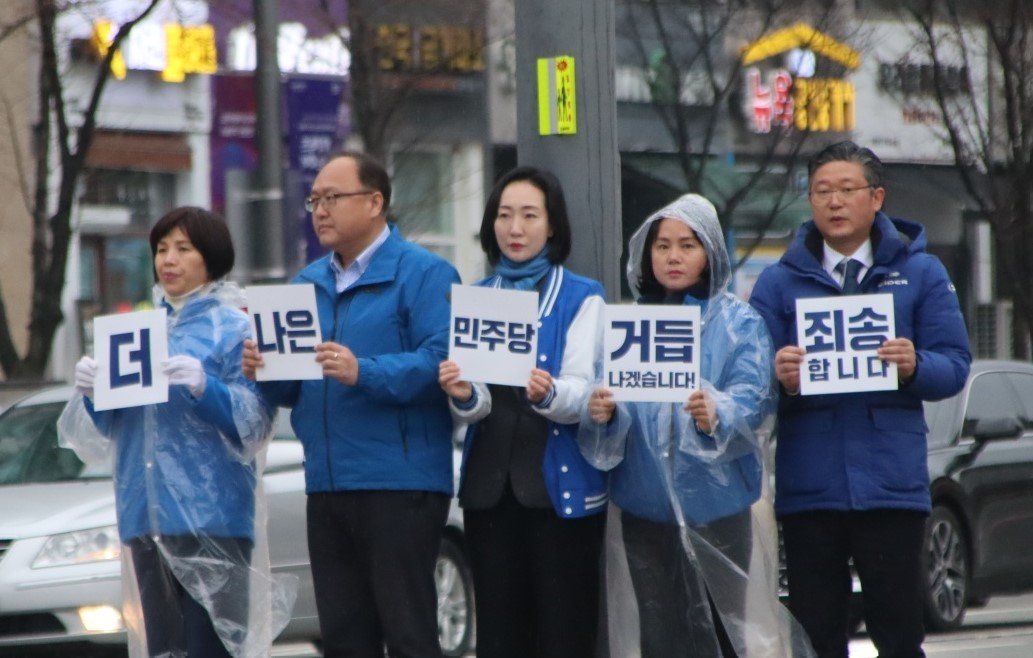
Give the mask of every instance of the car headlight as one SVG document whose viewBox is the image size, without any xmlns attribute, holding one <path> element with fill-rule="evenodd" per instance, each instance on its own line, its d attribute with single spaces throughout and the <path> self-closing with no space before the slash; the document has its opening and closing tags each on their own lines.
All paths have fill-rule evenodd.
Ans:
<svg viewBox="0 0 1033 658">
<path fill-rule="evenodd" d="M 116 525 L 111 526 L 59 534 L 49 537 L 32 564 L 32 568 L 41 568 L 72 565 L 90 562 L 120 559 L 120 544 Z"/>
</svg>

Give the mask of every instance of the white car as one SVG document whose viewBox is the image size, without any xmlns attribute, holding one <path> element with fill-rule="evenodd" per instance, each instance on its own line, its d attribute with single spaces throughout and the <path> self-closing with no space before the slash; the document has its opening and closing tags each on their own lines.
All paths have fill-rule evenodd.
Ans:
<svg viewBox="0 0 1033 658">
<path fill-rule="evenodd" d="M 72 451 L 57 446 L 56 420 L 73 391 L 68 387 L 49 389 L 27 397 L 0 414 L 0 656 L 44 647 L 59 649 L 62 655 L 125 653 L 126 635 L 121 613 L 122 590 L 113 487 L 110 469 L 84 465 Z M 299 441 L 292 435 L 286 412 L 280 414 L 276 434 L 268 450 L 264 482 L 269 512 L 270 556 L 274 572 L 296 574 L 301 582 L 291 621 L 277 641 L 310 641 L 319 646 L 319 633 L 306 540 L 303 452 Z M 437 565 L 439 636 L 447 656 L 462 656 L 472 648 L 474 623 L 472 582 L 464 551 L 461 514 L 453 501 Z"/>
</svg>

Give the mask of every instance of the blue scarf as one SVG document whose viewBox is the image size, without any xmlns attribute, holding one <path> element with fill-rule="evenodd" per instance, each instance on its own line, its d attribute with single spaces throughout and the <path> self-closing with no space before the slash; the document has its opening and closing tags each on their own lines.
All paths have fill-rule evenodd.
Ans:
<svg viewBox="0 0 1033 658">
<path fill-rule="evenodd" d="M 495 269 L 496 274 L 500 276 L 501 288 L 527 291 L 534 290 L 537 284 L 548 272 L 552 265 L 548 258 L 548 246 L 546 246 L 532 259 L 522 262 L 515 262 L 500 253 L 500 259 Z"/>
</svg>

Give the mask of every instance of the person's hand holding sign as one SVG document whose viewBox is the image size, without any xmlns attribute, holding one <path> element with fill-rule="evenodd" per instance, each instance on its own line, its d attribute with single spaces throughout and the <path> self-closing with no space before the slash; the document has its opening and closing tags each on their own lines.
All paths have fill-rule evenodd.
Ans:
<svg viewBox="0 0 1033 658">
<path fill-rule="evenodd" d="M 685 410 L 689 412 L 696 424 L 699 430 L 705 434 L 711 434 L 717 426 L 717 422 L 716 408 L 712 398 L 706 391 L 700 390 L 696 390 L 689 397 L 684 407 Z"/>
<path fill-rule="evenodd" d="M 917 357 L 913 342 L 906 338 L 894 338 L 885 341 L 877 351 L 878 356 L 884 361 L 897 364 L 898 381 L 905 384 L 912 379 L 917 369 Z"/>
<path fill-rule="evenodd" d="M 611 391 L 605 388 L 599 388 L 594 391 L 590 397 L 588 405 L 589 414 L 594 423 L 605 424 L 611 420 L 615 411 L 616 405 Z"/>
<path fill-rule="evenodd" d="M 549 372 L 535 367 L 532 371 L 526 390 L 527 397 L 530 402 L 534 404 L 541 403 L 549 394 L 553 387 L 553 382 L 552 377 Z"/>
<path fill-rule="evenodd" d="M 359 366 L 356 357 L 350 349 L 342 345 L 332 342 L 324 342 L 315 346 L 316 361 L 322 365 L 324 376 L 333 378 L 348 386 L 352 386 L 357 383 L 359 374 Z"/>
<path fill-rule="evenodd" d="M 461 375 L 460 366 L 453 361 L 447 360 L 439 364 L 439 384 L 448 396 L 459 402 L 466 402 L 472 397 L 472 384 L 467 381 L 461 381 Z"/>
<path fill-rule="evenodd" d="M 788 394 L 795 395 L 800 391 L 800 368 L 806 354 L 804 348 L 791 345 L 782 348 L 777 351 L 775 357 L 775 367 L 777 379 Z"/>
</svg>

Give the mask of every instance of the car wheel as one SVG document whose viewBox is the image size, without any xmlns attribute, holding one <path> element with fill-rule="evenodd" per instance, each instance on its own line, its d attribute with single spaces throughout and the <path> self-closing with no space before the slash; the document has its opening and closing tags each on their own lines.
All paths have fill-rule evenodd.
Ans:
<svg viewBox="0 0 1033 658">
<path fill-rule="evenodd" d="M 964 619 L 968 579 L 968 545 L 957 518 L 951 510 L 942 506 L 935 506 L 927 522 L 924 547 L 925 571 L 927 578 L 925 598 L 925 613 L 927 629 L 936 631 L 951 630 L 959 627 Z"/>
<path fill-rule="evenodd" d="M 455 541 L 446 536 L 442 540 L 435 571 L 435 580 L 438 597 L 438 621 L 439 639 L 444 655 L 451 657 L 461 657 L 472 649 L 474 622 L 474 597 L 472 576 L 464 554 Z"/>
</svg>

